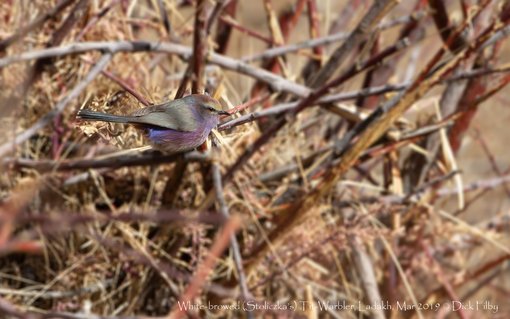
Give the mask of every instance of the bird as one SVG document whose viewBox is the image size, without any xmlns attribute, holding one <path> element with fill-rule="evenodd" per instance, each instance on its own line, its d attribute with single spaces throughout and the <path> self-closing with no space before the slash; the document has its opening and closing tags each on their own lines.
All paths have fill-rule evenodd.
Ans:
<svg viewBox="0 0 510 319">
<path fill-rule="evenodd" d="M 207 95 L 201 94 L 192 94 L 185 97 L 160 104 L 146 107 L 135 111 L 128 115 L 116 115 L 94 111 L 87 109 L 81 109 L 77 114 L 77 119 L 92 121 L 97 121 L 132 124 L 137 128 L 142 130 L 150 143 L 156 149 L 168 153 L 180 153 L 190 151 L 197 148 L 204 143 L 213 128 L 219 124 L 219 119 L 220 115 L 230 115 L 230 113 L 223 111 L 220 103 L 215 99 Z"/>
</svg>

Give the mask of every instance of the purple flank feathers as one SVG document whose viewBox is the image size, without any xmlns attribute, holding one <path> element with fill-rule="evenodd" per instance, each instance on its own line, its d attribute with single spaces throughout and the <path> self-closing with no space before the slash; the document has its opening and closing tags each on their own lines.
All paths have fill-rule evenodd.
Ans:
<svg viewBox="0 0 510 319">
<path fill-rule="evenodd" d="M 209 117 L 198 121 L 199 126 L 195 131 L 187 132 L 178 131 L 165 128 L 155 127 L 148 127 L 145 131 L 148 139 L 154 147 L 160 150 L 172 153 L 182 152 L 194 149 L 204 143 L 213 128 L 216 127 L 219 121 L 218 117 Z M 201 115 L 195 114 L 198 118 Z"/>
</svg>

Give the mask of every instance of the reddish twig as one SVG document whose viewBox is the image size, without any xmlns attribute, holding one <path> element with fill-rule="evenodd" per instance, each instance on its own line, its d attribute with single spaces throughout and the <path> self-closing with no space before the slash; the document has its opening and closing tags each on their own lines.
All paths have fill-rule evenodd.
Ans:
<svg viewBox="0 0 510 319">
<path fill-rule="evenodd" d="M 302 50 L 319 46 L 325 46 L 340 41 L 344 40 L 350 35 L 347 33 L 342 33 L 337 33 L 321 37 L 316 39 L 312 39 L 294 44 L 271 48 L 263 52 L 242 58 L 242 62 L 250 62 L 258 60 L 265 60 Z M 374 31 L 382 31 L 400 24 L 406 23 L 410 23 L 415 20 L 418 21 L 426 15 L 423 11 L 420 11 L 415 14 L 398 18 L 387 22 L 382 22 L 376 27 Z"/>
<path fill-rule="evenodd" d="M 110 79 L 116 83 L 123 89 L 133 96 L 135 98 L 141 103 L 146 106 L 148 106 L 154 104 L 150 102 L 124 80 L 116 75 L 106 70 L 101 70 L 101 74 Z M 90 64 L 94 64 L 92 63 L 94 62 L 84 57 L 81 59 Z"/>
<path fill-rule="evenodd" d="M 467 45 L 466 41 L 459 32 L 452 38 L 452 34 L 456 31 L 451 24 L 446 7 L 446 3 L 442 0 L 429 0 L 428 2 L 431 9 L 431 13 L 437 28 L 443 41 L 450 51 L 455 52 L 461 48 L 465 47 Z"/>
<path fill-rule="evenodd" d="M 205 260 L 199 266 L 194 276 L 191 280 L 190 283 L 174 306 L 167 318 L 181 318 L 184 314 L 185 310 L 180 308 L 177 304 L 180 304 L 192 301 L 199 292 L 202 286 L 206 283 L 208 275 L 212 271 L 218 260 L 221 254 L 228 245 L 229 242 L 237 231 L 240 225 L 240 220 L 233 216 L 226 224 L 221 232 L 217 236 Z"/>
<path fill-rule="evenodd" d="M 361 65 L 356 65 L 352 67 L 343 74 L 333 80 L 320 88 L 315 90 L 297 104 L 294 110 L 294 116 L 298 114 L 308 106 L 312 105 L 324 95 L 332 88 L 335 87 L 344 82 L 358 72 L 380 61 L 384 57 L 400 50 L 401 46 L 406 44 L 405 40 L 401 43 L 399 43 L 384 51 L 379 55 L 370 59 Z M 266 130 L 264 134 L 255 141 L 251 148 L 247 149 L 230 168 L 227 172 L 224 178 L 225 183 L 229 182 L 233 176 L 234 173 L 241 167 L 265 144 L 287 123 L 289 117 L 284 117 L 279 119 L 276 123 Z"/>
<path fill-rule="evenodd" d="M 255 31 L 249 29 L 243 26 L 238 23 L 232 18 L 228 16 L 221 16 L 220 15 L 219 20 L 225 24 L 241 32 L 260 40 L 269 44 L 273 43 L 272 39 L 269 38 Z"/>
<path fill-rule="evenodd" d="M 312 40 L 320 37 L 320 27 L 316 0 L 307 0 L 308 21 L 309 27 L 310 40 Z M 301 72 L 302 76 L 305 81 L 313 74 L 319 70 L 322 64 L 323 60 L 323 46 L 314 46 L 312 49 L 313 55 L 313 59 L 310 59 Z"/>
<path fill-rule="evenodd" d="M 159 12 L 160 10 L 160 16 L 164 27 L 168 37 L 170 37 L 172 33 L 172 29 L 170 21 L 167 14 L 165 6 L 163 0 L 159 0 L 157 1 Z"/>
<path fill-rule="evenodd" d="M 105 6 L 96 14 L 91 18 L 87 24 L 74 39 L 77 42 L 82 39 L 85 34 L 95 25 L 96 25 L 99 20 L 110 12 L 111 9 L 120 2 L 123 0 L 111 0 L 109 4 Z"/>
<path fill-rule="evenodd" d="M 291 32 L 294 28 L 304 8 L 305 0 L 297 0 L 297 4 L 294 10 L 283 11 L 277 19 L 270 0 L 264 0 L 264 6 L 266 14 L 266 18 L 269 29 L 271 33 L 272 42 L 271 46 L 276 47 L 281 46 L 286 43 Z M 283 61 L 277 58 L 264 60 L 263 69 L 268 70 L 272 73 L 277 74 L 282 74 L 282 65 Z M 265 82 L 259 81 L 253 86 L 251 96 L 256 96 L 267 91 L 267 86 Z M 262 107 L 266 108 L 270 105 L 266 104 Z"/>
<path fill-rule="evenodd" d="M 483 137 L 482 133 L 479 128 L 474 127 L 475 132 L 474 137 L 476 141 L 478 141 L 485 153 L 491 165 L 494 172 L 497 176 L 502 177 L 504 173 L 502 172 L 497 163 L 494 155 L 491 151 L 486 141 Z M 510 189 L 506 184 L 502 184 L 503 187 L 508 197 L 510 198 Z"/>
<path fill-rule="evenodd" d="M 352 49 L 359 45 L 372 30 L 372 29 L 379 21 L 391 8 L 397 4 L 397 2 L 393 0 L 383 0 L 381 1 L 376 1 L 372 6 L 359 24 L 342 45 L 333 52 L 328 61 L 308 82 L 310 86 L 315 88 L 319 87 L 324 83 L 328 81 L 331 76 L 340 66 L 346 59 L 347 55 L 351 53 Z"/>
<path fill-rule="evenodd" d="M 320 37 L 320 28 L 318 12 L 316 0 L 307 0 L 308 17 L 310 29 L 310 38 L 313 39 Z M 323 52 L 323 48 L 321 46 L 313 47 L 313 51 L 316 56 L 322 56 Z"/>
<path fill-rule="evenodd" d="M 194 26 L 193 45 L 192 70 L 193 68 L 192 84 L 192 88 L 191 90 L 193 94 L 199 93 L 203 93 L 203 79 L 205 56 L 207 49 L 207 41 L 206 9 L 206 0 L 198 0 L 196 4 L 195 22 Z"/>
<path fill-rule="evenodd" d="M 445 64 L 437 68 L 436 65 L 445 52 L 444 48 L 439 49 L 433 57 L 422 70 L 407 90 L 393 98 L 378 108 L 366 119 L 359 123 L 340 140 L 335 151 L 335 155 L 341 156 L 341 160 L 336 164 L 329 167 L 327 173 L 318 185 L 306 195 L 301 197 L 282 213 L 282 220 L 268 236 L 271 242 L 276 245 L 280 244 L 292 230 L 295 227 L 304 221 L 311 208 L 328 193 L 346 173 L 359 159 L 363 151 L 371 145 L 384 134 L 390 125 L 408 109 L 413 103 L 427 92 L 460 63 L 466 59 L 474 52 L 484 46 L 490 39 L 482 36 L 473 46 L 458 54 Z M 254 250 L 255 259 L 259 259 L 268 250 L 267 242 L 264 242 Z M 321 91 L 316 89 L 310 96 Z M 357 137 L 356 143 L 351 142 Z M 255 143 L 255 147 L 260 146 Z"/>
<path fill-rule="evenodd" d="M 367 72 L 362 88 L 383 85 L 388 82 L 390 78 L 395 72 L 397 66 L 404 54 L 404 50 L 394 55 L 393 58 L 387 60 Z M 411 43 L 416 43 L 425 37 L 425 30 L 419 23 L 419 19 L 412 17 L 402 29 L 399 36 L 400 40 L 408 38 Z M 363 97 L 357 100 L 356 105 L 372 109 L 376 107 L 381 101 L 381 96 L 373 96 L 367 98 Z M 376 55 L 379 50 L 380 37 L 378 33 L 372 49 L 372 55 Z M 423 1 L 418 1 L 413 11 L 421 12 L 422 7 L 425 5 Z"/>
<path fill-rule="evenodd" d="M 227 50 L 228 45 L 232 31 L 232 26 L 226 23 L 220 18 L 217 26 L 216 33 L 216 37 L 215 41 L 217 45 L 216 52 L 220 54 L 224 54 Z M 222 15 L 225 16 L 235 17 L 238 0 L 230 0 L 224 9 Z M 212 24 L 208 27 L 211 28 Z"/>
<path fill-rule="evenodd" d="M 265 95 L 260 95 L 251 99 L 248 101 L 235 107 L 228 110 L 228 113 L 232 114 L 236 114 L 246 109 L 252 108 L 251 107 L 256 104 L 261 103 L 266 100 L 270 97 L 270 93 Z"/>
</svg>

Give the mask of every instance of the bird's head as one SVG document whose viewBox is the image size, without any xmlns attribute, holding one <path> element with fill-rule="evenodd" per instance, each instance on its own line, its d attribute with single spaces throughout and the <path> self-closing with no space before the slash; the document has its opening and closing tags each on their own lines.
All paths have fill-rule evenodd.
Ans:
<svg viewBox="0 0 510 319">
<path fill-rule="evenodd" d="M 194 94 L 189 96 L 189 98 L 193 99 L 193 102 L 200 108 L 200 112 L 203 114 L 208 115 L 206 114 L 213 115 L 229 115 L 231 114 L 227 112 L 222 110 L 222 107 L 220 103 L 215 99 L 207 95 L 198 94 Z"/>
</svg>

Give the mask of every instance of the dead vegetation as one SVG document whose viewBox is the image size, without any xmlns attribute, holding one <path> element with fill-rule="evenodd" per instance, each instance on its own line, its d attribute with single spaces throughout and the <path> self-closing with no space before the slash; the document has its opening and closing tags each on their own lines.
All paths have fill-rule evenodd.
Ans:
<svg viewBox="0 0 510 319">
<path fill-rule="evenodd" d="M 449 317 L 503 318 L 510 315 L 508 273 L 509 245 L 509 182 L 506 84 L 510 81 L 507 36 L 510 32 L 510 3 L 506 1 L 430 1 L 204 0 L 99 1 L 60 0 L 56 1 L 3 1 L 0 5 L 0 155 L 0 313 L 7 318 L 286 317 L 406 318 Z M 122 114 L 144 106 L 190 94 L 205 91 L 217 98 L 233 117 L 223 119 L 207 146 L 186 154 L 161 154 L 148 148 L 140 131 L 120 124 L 76 122 L 75 113 L 82 107 Z"/>
</svg>

